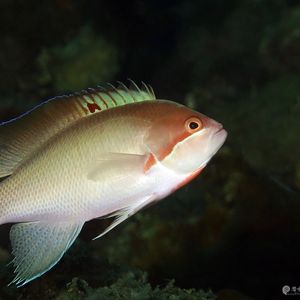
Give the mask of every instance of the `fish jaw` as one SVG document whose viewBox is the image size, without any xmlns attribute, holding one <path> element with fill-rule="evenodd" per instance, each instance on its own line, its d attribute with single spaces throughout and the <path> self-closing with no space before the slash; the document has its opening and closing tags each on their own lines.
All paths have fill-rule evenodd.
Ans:
<svg viewBox="0 0 300 300">
<path fill-rule="evenodd" d="M 176 148 L 167 156 L 161 161 L 152 153 L 149 155 L 149 159 L 146 161 L 145 168 L 146 175 L 155 178 L 155 184 L 153 187 L 154 194 L 156 195 L 156 201 L 164 198 L 187 184 L 200 174 L 210 160 L 222 146 L 225 141 L 228 133 L 223 129 L 222 125 L 216 122 L 216 126 L 209 135 L 209 142 L 206 146 L 205 150 L 197 156 L 197 148 L 199 146 L 199 136 L 194 136 L 193 141 L 190 146 L 194 153 L 196 150 L 196 154 L 188 164 L 192 164 L 192 168 L 189 166 L 188 170 L 184 165 L 189 157 L 189 153 L 183 154 L 181 163 L 174 162 L 174 158 L 177 159 L 178 153 L 176 152 Z M 177 168 L 179 164 L 180 168 Z"/>
<path fill-rule="evenodd" d="M 221 124 L 214 120 L 200 113 L 182 105 L 163 100 L 157 100 L 162 108 L 157 112 L 156 117 L 149 128 L 144 140 L 144 145 L 152 155 L 147 163 L 145 170 L 150 170 L 153 165 L 158 161 L 176 172 L 184 174 L 187 176 L 204 167 L 222 145 L 226 139 L 227 133 Z M 195 128 L 189 128 L 190 122 L 199 125 Z"/>
</svg>

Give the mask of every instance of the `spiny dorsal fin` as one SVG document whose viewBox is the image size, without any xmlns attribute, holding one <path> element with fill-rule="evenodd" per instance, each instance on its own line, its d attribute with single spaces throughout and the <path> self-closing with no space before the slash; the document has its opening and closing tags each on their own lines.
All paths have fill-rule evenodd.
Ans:
<svg viewBox="0 0 300 300">
<path fill-rule="evenodd" d="M 37 106 L 28 112 L 10 121 L 3 123 L 0 127 L 0 178 L 11 175 L 18 166 L 36 150 L 48 140 L 63 129 L 80 119 L 99 112 L 115 107 L 137 102 L 152 100 L 156 99 L 152 88 L 143 83 L 140 89 L 134 82 L 130 80 L 131 85 L 128 89 L 124 84 L 120 82 L 118 88 L 108 83 L 104 86 L 100 86 L 95 89 L 88 89 L 81 92 L 68 95 L 55 97 Z"/>
</svg>

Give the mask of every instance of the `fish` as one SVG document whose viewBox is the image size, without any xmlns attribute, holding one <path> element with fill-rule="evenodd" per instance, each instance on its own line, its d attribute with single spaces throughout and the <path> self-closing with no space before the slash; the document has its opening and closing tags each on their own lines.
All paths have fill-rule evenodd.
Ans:
<svg viewBox="0 0 300 300">
<path fill-rule="evenodd" d="M 24 285 L 44 274 L 58 262 L 74 242 L 86 222 L 96 218 L 113 218 L 111 224 L 94 239 L 100 238 L 122 222 L 149 205 L 166 197 L 195 178 L 224 143 L 228 133 L 220 123 L 194 110 L 173 101 L 157 99 L 152 88 L 144 83 L 140 87 L 132 81 L 129 87 L 122 83 L 89 89 L 77 93 L 56 97 L 46 101 L 20 116 L 2 123 L 0 127 L 0 178 L 4 179 L 0 183 L 0 224 L 13 223 L 9 234 L 11 243 L 15 276 L 11 283 L 19 287 Z"/>
</svg>

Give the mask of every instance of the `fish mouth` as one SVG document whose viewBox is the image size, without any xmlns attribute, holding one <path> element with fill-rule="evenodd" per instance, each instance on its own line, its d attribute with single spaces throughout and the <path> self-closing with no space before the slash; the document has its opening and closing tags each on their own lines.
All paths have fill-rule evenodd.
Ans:
<svg viewBox="0 0 300 300">
<path fill-rule="evenodd" d="M 226 130 L 224 129 L 222 125 L 214 132 L 213 137 L 213 138 L 216 142 L 216 144 L 219 144 L 217 148 L 217 150 L 222 146 L 226 139 L 228 134 Z"/>
<path fill-rule="evenodd" d="M 220 124 L 219 128 L 215 131 L 215 135 L 216 134 L 222 131 L 227 131 L 222 127 L 224 126 Z"/>
<path fill-rule="evenodd" d="M 225 137 L 226 138 L 228 134 L 226 130 L 222 127 L 223 128 L 221 128 L 214 134 L 220 135 L 224 135 Z"/>
<path fill-rule="evenodd" d="M 224 126 L 219 126 L 217 130 L 211 134 L 213 135 L 210 136 L 210 140 L 208 144 L 210 149 L 208 150 L 209 152 L 207 159 L 201 164 L 201 167 L 205 167 L 206 165 L 210 160 L 218 151 L 221 148 L 225 141 L 227 136 L 227 131 L 222 127 Z"/>
</svg>

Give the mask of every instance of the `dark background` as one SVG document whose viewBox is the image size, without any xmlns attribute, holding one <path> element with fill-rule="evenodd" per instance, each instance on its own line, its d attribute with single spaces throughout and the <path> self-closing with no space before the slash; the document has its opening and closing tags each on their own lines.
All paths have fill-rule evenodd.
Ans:
<svg viewBox="0 0 300 300">
<path fill-rule="evenodd" d="M 42 1 L 0 0 L 0 121 L 8 120 L 50 97 L 95 86 L 102 82 L 126 81 L 129 77 L 138 83 L 143 81 L 152 85 L 158 98 L 174 100 L 192 107 L 220 121 L 230 133 L 226 143 L 199 178 L 164 201 L 140 213 L 100 240 L 93 243 L 90 239 L 99 233 L 105 222 L 90 222 L 61 263 L 39 279 L 21 289 L 5 287 L 12 273 L 3 266 L 9 259 L 8 227 L 2 225 L 0 257 L 2 263 L 0 296 L 6 299 L 212 299 L 214 293 L 220 299 L 281 299 L 283 285 L 300 287 L 300 223 L 299 219 L 300 205 L 300 2 L 295 0 L 242 0 L 104 1 L 64 0 Z M 176 283 L 166 285 L 173 278 Z"/>
</svg>

